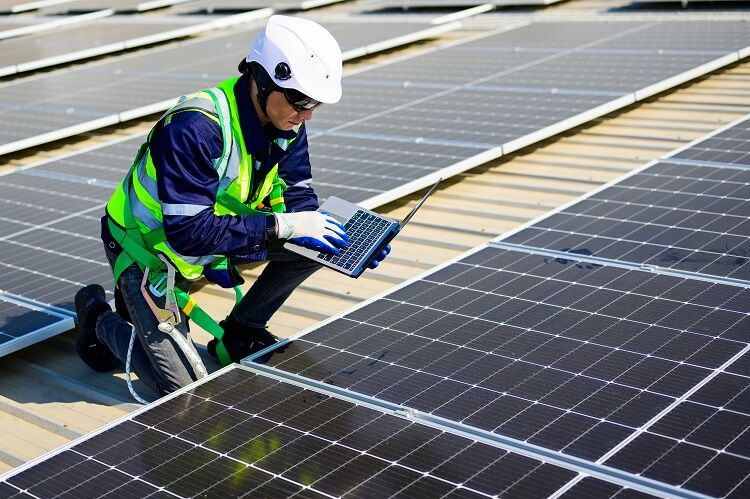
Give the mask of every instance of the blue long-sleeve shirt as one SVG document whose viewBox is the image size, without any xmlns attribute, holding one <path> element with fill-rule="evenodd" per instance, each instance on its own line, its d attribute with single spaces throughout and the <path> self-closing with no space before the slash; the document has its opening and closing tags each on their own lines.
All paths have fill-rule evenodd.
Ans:
<svg viewBox="0 0 750 499">
<path fill-rule="evenodd" d="M 165 214 L 162 220 L 168 243 L 178 252 L 187 256 L 219 254 L 262 261 L 266 256 L 265 230 L 268 223 L 268 216 L 216 216 L 213 209 L 220 179 L 211 161 L 221 156 L 223 145 L 220 126 L 202 113 L 189 111 L 174 114 L 169 124 L 157 127 L 150 142 L 150 151 L 157 174 L 158 196 L 163 205 L 193 205 L 206 206 L 204 210 L 192 215 Z M 279 162 L 279 174 L 289 187 L 284 196 L 287 211 L 310 211 L 318 208 L 318 200 L 311 186 L 311 170 L 306 132 L 303 123 L 299 136 L 285 151 L 272 141 L 276 138 L 291 139 L 296 135 L 294 131 L 281 131 L 270 125 L 263 127 L 252 103 L 248 87 L 248 75 L 243 75 L 237 82 L 234 89 L 242 132 L 248 153 L 253 156 L 255 166 L 252 177 L 252 192 L 275 164 Z"/>
</svg>

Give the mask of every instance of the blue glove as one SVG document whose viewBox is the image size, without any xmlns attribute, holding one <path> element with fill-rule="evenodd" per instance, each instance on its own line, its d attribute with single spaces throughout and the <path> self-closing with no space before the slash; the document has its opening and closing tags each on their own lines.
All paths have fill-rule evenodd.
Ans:
<svg viewBox="0 0 750 499">
<path fill-rule="evenodd" d="M 206 279 L 211 282 L 217 284 L 223 288 L 232 288 L 236 286 L 244 284 L 244 280 L 237 271 L 236 267 L 230 264 L 225 267 L 220 266 L 216 267 L 209 265 L 204 266 L 203 274 Z"/>
<path fill-rule="evenodd" d="M 317 251 L 335 254 L 340 254 L 340 249 L 348 244 L 349 238 L 344 227 L 327 213 L 314 212 L 285 213 L 276 213 L 278 238 L 287 239 L 293 243 Z"/>
<path fill-rule="evenodd" d="M 380 263 L 381 262 L 385 259 L 392 249 L 389 243 L 376 257 L 369 265 L 368 268 L 373 269 L 377 268 Z"/>
</svg>

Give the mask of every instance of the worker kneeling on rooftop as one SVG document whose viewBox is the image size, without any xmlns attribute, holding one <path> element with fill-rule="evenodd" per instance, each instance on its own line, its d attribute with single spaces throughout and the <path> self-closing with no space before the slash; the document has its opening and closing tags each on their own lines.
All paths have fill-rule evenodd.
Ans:
<svg viewBox="0 0 750 499">
<path fill-rule="evenodd" d="M 215 87 L 182 97 L 157 123 L 138 152 L 130 170 L 109 201 L 102 222 L 102 237 L 116 283 L 115 302 L 118 313 L 111 312 L 101 285 L 89 285 L 80 290 L 75 298 L 78 322 L 77 352 L 94 371 L 112 371 L 122 362 L 160 395 L 172 392 L 207 373 L 190 337 L 186 315 L 213 335 L 207 351 L 225 365 L 271 346 L 278 341 L 265 327 L 272 316 L 296 288 L 321 266 L 282 248 L 286 240 L 324 252 L 338 253 L 349 241 L 345 228 L 331 217 L 316 211 L 319 202 L 313 189 L 305 121 L 310 120 L 317 106 L 339 102 L 341 96 L 342 54 L 334 37 L 318 23 L 296 17 L 272 16 L 239 65 L 240 76 L 226 80 Z M 190 284 L 202 277 L 225 288 L 235 287 L 237 302 L 228 317 L 218 323 L 202 310 L 188 294 Z M 270 261 L 244 298 L 240 290 L 241 279 L 235 265 L 241 262 Z M 385 251 L 373 265 L 385 257 Z"/>
</svg>

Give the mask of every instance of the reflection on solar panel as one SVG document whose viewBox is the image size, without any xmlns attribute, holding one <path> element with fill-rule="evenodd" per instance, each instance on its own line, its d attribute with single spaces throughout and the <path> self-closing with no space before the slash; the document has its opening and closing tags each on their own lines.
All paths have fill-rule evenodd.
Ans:
<svg viewBox="0 0 750 499">
<path fill-rule="evenodd" d="M 750 349 L 750 289 L 668 276 L 577 259 L 486 247 L 296 338 L 283 353 L 274 353 L 265 368 L 273 371 L 282 370 L 416 410 L 567 455 L 632 471 L 608 459 L 630 446 L 689 397 L 699 393 Z M 700 476 L 701 488 L 719 489 L 729 486 L 726 477 L 705 473 Z M 698 488 L 686 480 L 667 483 L 693 491 Z M 638 464 L 651 465 L 648 456 L 641 455 Z M 663 481 L 662 475 L 645 476 Z"/>
<path fill-rule="evenodd" d="M 236 497 L 246 493 L 254 497 L 433 497 L 478 498 L 501 494 L 508 497 L 539 497 L 551 495 L 577 477 L 578 473 L 403 417 L 314 390 L 256 374 L 241 367 L 232 367 L 222 374 L 134 415 L 37 463 L 3 477 L 4 494 L 22 491 L 40 497 L 110 494 L 120 497 L 156 495 Z M 612 496 L 624 487 L 588 476 L 581 484 L 592 490 L 608 490 Z"/>
<path fill-rule="evenodd" d="M 503 239 L 505 243 L 538 247 L 566 253 L 593 255 L 598 258 L 640 264 L 682 272 L 696 273 L 750 283 L 750 166 L 748 162 L 747 121 L 742 121 L 645 168 L 526 228 Z"/>
<path fill-rule="evenodd" d="M 222 28 L 270 16 L 270 10 L 252 12 L 242 15 L 229 16 L 213 21 L 187 25 L 183 22 L 160 23 L 110 22 L 71 27 L 65 30 L 58 30 L 51 34 L 43 34 L 6 41 L 0 45 L 0 77 L 101 55 L 186 36 L 214 29 Z"/>
</svg>

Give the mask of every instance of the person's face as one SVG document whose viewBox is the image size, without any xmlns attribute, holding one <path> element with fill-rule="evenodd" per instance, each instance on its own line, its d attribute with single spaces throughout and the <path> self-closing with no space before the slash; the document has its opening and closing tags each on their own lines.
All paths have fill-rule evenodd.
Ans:
<svg viewBox="0 0 750 499">
<path fill-rule="evenodd" d="M 312 118 L 313 110 L 308 110 L 296 111 L 287 100 L 283 93 L 279 91 L 273 91 L 268 97 L 266 103 L 266 114 L 273 125 L 280 130 L 287 131 L 299 125 L 304 121 Z"/>
</svg>

